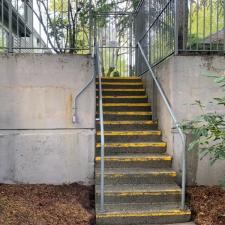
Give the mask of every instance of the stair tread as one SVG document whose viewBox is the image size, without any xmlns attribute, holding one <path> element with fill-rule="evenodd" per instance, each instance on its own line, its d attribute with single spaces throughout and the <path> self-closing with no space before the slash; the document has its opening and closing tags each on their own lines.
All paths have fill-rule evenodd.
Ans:
<svg viewBox="0 0 225 225">
<path fill-rule="evenodd" d="M 119 77 L 103 77 L 100 79 L 105 80 L 103 79 L 107 80 L 109 79 L 118 80 L 122 80 L 127 79 L 130 80 L 128 79 L 133 80 L 140 80 L 142 79 L 138 76 L 131 76 L 133 77 L 127 76 L 121 76 Z M 100 78 L 96 78 L 97 80 Z"/>
<path fill-rule="evenodd" d="M 133 193 L 134 192 L 172 192 L 180 192 L 181 190 L 179 186 L 176 183 L 172 184 L 150 184 L 152 185 L 147 184 L 129 185 L 121 184 L 123 185 L 105 185 L 104 191 L 105 189 L 105 194 L 110 193 L 114 193 L 129 192 Z M 100 185 L 96 185 L 96 192 L 99 193 L 100 193 Z"/>
<path fill-rule="evenodd" d="M 130 96 L 127 96 L 123 95 L 125 96 L 117 95 L 111 95 L 107 96 L 105 95 L 101 97 L 104 99 L 108 99 L 106 98 L 111 99 L 111 98 L 126 99 L 131 99 L 129 98 L 133 99 L 137 98 L 135 99 L 146 98 L 146 99 L 149 98 L 145 95 Z M 96 96 L 97 100 L 99 97 L 100 96 Z"/>
<path fill-rule="evenodd" d="M 157 122 L 150 120 L 143 120 L 137 121 L 133 120 L 132 122 L 132 120 L 128 121 L 130 120 L 124 121 L 126 120 L 122 121 L 112 121 L 108 120 L 106 121 L 105 119 L 104 124 L 107 125 L 131 125 L 148 124 L 152 125 L 153 124 L 157 124 Z M 100 123 L 100 121 L 96 119 L 96 122 L 99 123 Z"/>
<path fill-rule="evenodd" d="M 131 103 L 122 102 L 118 103 L 103 103 L 103 106 L 110 107 L 114 106 L 115 107 L 123 107 L 121 106 L 128 107 L 135 107 L 139 106 L 142 107 L 151 106 L 151 104 L 149 103 Z M 97 102 L 97 106 L 99 105 Z"/>
<path fill-rule="evenodd" d="M 131 175 L 135 174 L 140 175 L 157 174 L 160 174 L 173 173 L 175 177 L 176 173 L 172 168 L 136 168 L 132 167 L 134 168 L 105 168 L 104 174 L 107 175 L 115 175 L 119 174 L 124 175 Z M 100 170 L 96 170 L 96 174 L 98 175 L 100 174 Z"/>
<path fill-rule="evenodd" d="M 135 112 L 129 111 L 104 111 L 103 114 L 114 115 L 137 115 L 135 116 L 144 115 L 152 115 L 152 112 L 146 111 L 133 111 Z M 99 113 L 97 110 L 96 114 L 100 114 Z"/>
<path fill-rule="evenodd" d="M 103 158 L 107 161 L 108 160 L 117 160 L 115 159 L 121 160 L 125 159 L 130 160 L 128 159 L 132 160 L 133 158 L 133 160 L 137 159 L 150 160 L 170 160 L 173 158 L 167 154 L 159 154 L 153 153 L 155 154 L 147 153 L 137 153 L 135 154 L 126 154 L 120 155 L 106 156 Z M 99 160 L 100 162 L 101 157 L 96 157 L 97 162 Z"/>
<path fill-rule="evenodd" d="M 101 84 L 104 85 L 117 85 L 122 86 L 131 85 L 132 86 L 143 85 L 143 82 L 139 81 L 135 82 L 122 82 L 124 83 L 118 82 L 108 82 L 102 81 Z M 100 84 L 98 83 L 100 82 L 96 82 L 96 85 Z"/>
<path fill-rule="evenodd" d="M 104 147 L 118 147 L 116 148 L 123 147 L 166 147 L 166 143 L 162 141 L 157 142 L 151 141 L 153 142 L 143 142 L 137 141 L 139 142 L 125 142 L 127 143 L 121 142 L 105 143 Z M 101 147 L 101 143 L 96 143 L 96 147 Z"/>
<path fill-rule="evenodd" d="M 102 91 L 121 91 L 125 92 L 123 91 L 127 92 L 128 91 L 137 92 L 138 91 L 143 92 L 146 90 L 143 88 L 132 88 L 134 89 L 130 88 L 123 88 L 125 89 L 117 88 L 104 88 L 106 87 L 102 88 Z M 99 91 L 98 87 L 97 89 L 96 87 L 96 91 Z"/>
<path fill-rule="evenodd" d="M 113 135 L 117 136 L 115 135 L 122 136 L 131 136 L 136 135 L 134 136 L 141 135 L 161 135 L 161 131 L 157 130 L 136 130 L 138 131 L 132 130 L 128 130 L 120 131 L 122 130 L 116 131 L 116 130 L 114 131 L 104 131 L 104 135 Z M 101 135 L 101 132 L 99 131 L 98 130 L 97 135 Z"/>
<path fill-rule="evenodd" d="M 97 212 L 96 217 L 98 218 L 102 217 L 104 218 L 111 217 L 136 217 L 155 216 L 166 216 L 187 215 L 191 215 L 191 211 L 187 209 L 186 210 L 182 210 L 178 208 L 173 208 L 167 209 L 161 208 L 163 209 L 153 209 L 127 210 L 122 211 L 120 210 L 116 211 L 116 210 L 101 212 Z"/>
<path fill-rule="evenodd" d="M 121 212 L 128 211 L 139 211 L 143 212 L 144 211 L 148 211 L 152 212 L 155 211 L 174 210 L 179 210 L 180 204 L 179 202 L 170 202 L 165 204 L 165 202 L 161 204 L 159 203 L 150 203 L 152 204 L 146 203 L 123 203 L 105 204 L 105 208 L 106 212 L 112 212 L 123 211 Z M 100 205 L 98 204 L 96 204 L 96 209 L 97 213 L 99 213 Z"/>
</svg>

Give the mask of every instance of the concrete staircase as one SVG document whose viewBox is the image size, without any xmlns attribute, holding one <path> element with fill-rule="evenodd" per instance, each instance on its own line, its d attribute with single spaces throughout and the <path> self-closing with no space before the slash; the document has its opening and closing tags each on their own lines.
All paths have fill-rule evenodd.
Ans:
<svg viewBox="0 0 225 225">
<path fill-rule="evenodd" d="M 162 142 L 161 137 L 161 133 L 157 128 L 157 123 L 151 120 L 151 106 L 146 96 L 141 79 L 137 78 L 102 78 L 103 96 L 104 123 L 105 135 L 105 212 L 100 212 L 100 132 L 99 121 L 97 121 L 95 179 L 96 199 L 96 219 L 97 225 L 141 225 L 175 223 L 189 221 L 191 214 L 189 210 L 180 211 L 181 188 L 175 183 L 176 173 L 171 167 L 172 157 L 166 154 L 166 143 Z M 98 82 L 96 79 L 97 99 L 98 97 Z M 98 117 L 98 98 L 97 100 L 97 119 Z"/>
</svg>

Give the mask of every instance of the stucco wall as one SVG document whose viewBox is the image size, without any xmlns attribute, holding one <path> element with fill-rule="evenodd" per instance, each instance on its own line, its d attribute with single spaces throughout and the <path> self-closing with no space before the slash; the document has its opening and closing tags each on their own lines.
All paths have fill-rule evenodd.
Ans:
<svg viewBox="0 0 225 225">
<path fill-rule="evenodd" d="M 94 79 L 92 83 L 78 99 L 77 104 L 77 122 L 73 125 L 72 118 L 74 99 L 75 96 L 92 77 L 94 71 L 91 56 L 45 55 L 36 55 L 32 54 L 20 55 L 0 55 L 0 106 L 1 104 L 0 116 L 0 182 L 7 183 L 21 182 L 28 183 L 51 183 L 56 184 L 76 182 L 90 183 L 93 181 L 94 165 L 95 135 L 95 88 Z"/>
<path fill-rule="evenodd" d="M 212 78 L 210 78 L 205 75 L 210 71 L 216 72 L 220 74 L 224 74 L 225 68 L 225 57 L 221 56 L 172 56 L 155 68 L 155 70 L 158 79 L 165 92 L 172 107 L 176 114 L 179 122 L 185 119 L 191 119 L 195 116 L 201 113 L 200 109 L 196 106 L 191 105 L 197 100 L 201 100 L 206 106 L 206 112 L 213 112 L 215 111 L 225 113 L 224 107 L 219 107 L 209 103 L 214 97 L 223 96 L 221 89 L 214 83 Z M 193 183 L 209 185 L 218 184 L 221 179 L 225 179 L 225 161 L 217 161 L 212 167 L 207 158 L 200 160 L 200 158 L 196 152 L 188 152 L 187 154 L 188 164 L 187 166 L 188 184 L 195 184 Z M 180 178 L 181 166 L 181 143 L 179 135 L 173 128 L 173 123 L 163 102 L 161 97 L 158 93 L 157 98 L 157 114 L 159 121 L 159 126 L 163 132 L 163 139 L 168 143 L 168 153 L 173 155 L 173 166 L 178 173 L 178 179 Z M 151 80 L 148 75 L 144 75 L 143 80 L 147 81 L 146 86 L 151 88 Z M 187 137 L 189 143 L 191 141 L 191 137 Z"/>
</svg>

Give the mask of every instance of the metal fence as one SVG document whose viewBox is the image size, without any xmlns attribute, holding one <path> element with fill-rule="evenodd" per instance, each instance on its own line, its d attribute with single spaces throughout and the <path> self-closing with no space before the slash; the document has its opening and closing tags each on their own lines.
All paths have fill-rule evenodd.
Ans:
<svg viewBox="0 0 225 225">
<path fill-rule="evenodd" d="M 225 35 L 224 31 L 225 17 L 225 0 L 190 0 L 186 1 L 178 1 L 177 6 L 177 26 L 178 50 L 181 51 L 188 51 L 207 52 L 205 51 L 224 52 L 225 50 Z"/>
<path fill-rule="evenodd" d="M 215 52 L 213 53 L 225 52 L 225 35 L 224 31 L 225 17 L 225 0 L 166 0 L 168 1 L 160 0 L 144 0 L 139 6 L 138 10 L 135 15 L 134 32 L 135 43 L 140 42 L 145 54 L 146 54 L 151 65 L 155 65 L 174 53 L 178 54 L 180 53 L 184 54 L 189 52 L 198 53 L 206 53 Z M 137 73 L 140 74 L 144 73 L 147 68 L 145 63 L 140 60 L 140 53 L 137 49 L 136 56 L 136 65 Z"/>
<path fill-rule="evenodd" d="M 141 6 L 135 17 L 135 43 L 140 42 L 141 46 L 151 65 L 154 65 L 173 53 L 174 53 L 175 47 L 175 0 L 170 0 L 166 2 L 161 0 L 159 1 L 150 0 L 148 1 L 143 1 Z M 139 49 L 137 49 L 136 56 L 136 64 L 137 74 L 141 74 L 148 70 L 146 63 L 142 59 L 140 55 Z"/>
<path fill-rule="evenodd" d="M 100 54 L 102 59 L 102 74 L 107 77 L 114 76 L 114 77 L 119 76 L 132 76 L 134 73 L 134 66 L 135 62 L 134 57 L 135 48 L 133 44 L 133 15 L 129 13 L 122 13 L 116 12 L 118 13 L 114 13 L 108 14 L 110 13 L 100 14 L 96 15 L 95 20 L 96 35 L 97 41 L 99 45 Z"/>
<path fill-rule="evenodd" d="M 72 53 L 88 53 L 90 44 L 90 17 L 91 7 L 89 7 L 89 1 L 83 1 L 79 3 L 75 0 L 0 0 L 0 51 L 5 52 L 33 52 Z"/>
</svg>

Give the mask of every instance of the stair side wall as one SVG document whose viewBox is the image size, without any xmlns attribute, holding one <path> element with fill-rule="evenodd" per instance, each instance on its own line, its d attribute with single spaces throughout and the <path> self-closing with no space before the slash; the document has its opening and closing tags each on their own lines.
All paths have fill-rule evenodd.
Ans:
<svg viewBox="0 0 225 225">
<path fill-rule="evenodd" d="M 95 109 L 96 105 L 95 90 L 95 78 L 91 84 L 78 99 L 77 104 L 77 120 L 75 124 L 72 123 L 72 118 L 75 95 L 81 90 L 92 77 L 94 70 L 91 56 L 48 55 L 30 54 L 23 55 L 19 54 L 0 55 L 0 106 L 1 104 L 0 116 L 0 183 L 42 183 L 57 184 L 77 182 L 88 184 L 93 183 L 94 165 L 95 137 Z"/>
<path fill-rule="evenodd" d="M 158 65 L 155 69 L 158 79 L 165 92 L 166 93 L 171 105 L 175 112 L 179 121 L 190 119 L 201 113 L 198 107 L 191 105 L 197 100 L 201 100 L 206 106 L 206 112 L 212 112 L 216 111 L 221 113 L 225 113 L 224 107 L 219 107 L 209 103 L 214 97 L 223 96 L 221 89 L 213 82 L 213 78 L 206 77 L 206 74 L 215 72 L 224 76 L 225 66 L 225 56 L 172 56 Z M 202 161 L 196 152 L 187 152 L 187 158 L 188 162 L 187 167 L 187 176 L 189 185 L 197 184 L 202 185 L 212 185 L 219 184 L 220 180 L 225 179 L 225 161 L 217 161 L 212 167 L 206 157 Z M 180 137 L 176 130 L 173 129 L 173 123 L 165 106 L 161 97 L 157 93 L 157 114 L 159 121 L 159 126 L 163 133 L 163 140 L 167 142 L 168 146 L 167 150 L 169 154 L 173 155 L 173 168 L 178 172 L 178 183 L 181 179 L 181 163 L 182 151 Z M 151 88 L 152 82 L 148 75 L 146 73 L 143 77 L 147 90 Z M 192 137 L 188 136 L 187 138 L 189 143 L 191 141 Z M 152 94 L 149 90 L 147 95 L 151 96 Z"/>
</svg>

